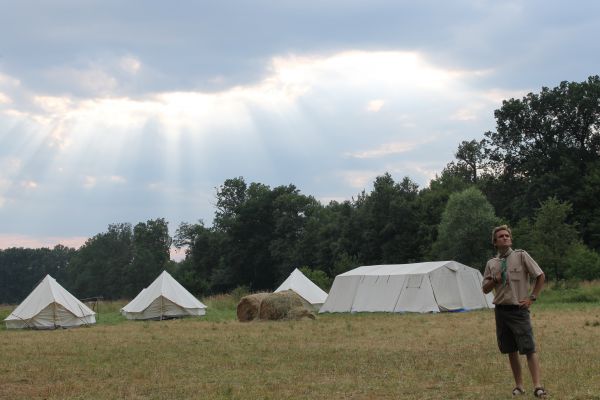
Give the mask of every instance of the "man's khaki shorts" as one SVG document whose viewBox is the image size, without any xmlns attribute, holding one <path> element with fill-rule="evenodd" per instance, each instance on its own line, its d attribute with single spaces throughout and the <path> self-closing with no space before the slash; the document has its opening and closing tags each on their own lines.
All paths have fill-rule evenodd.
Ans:
<svg viewBox="0 0 600 400">
<path fill-rule="evenodd" d="M 496 305 L 495 309 L 496 331 L 498 345 L 500 352 L 504 354 L 516 352 L 517 351 L 521 354 L 527 354 L 534 353 L 536 350 L 531 323 L 529 310 L 525 308 L 520 308 L 516 305 Z"/>
</svg>

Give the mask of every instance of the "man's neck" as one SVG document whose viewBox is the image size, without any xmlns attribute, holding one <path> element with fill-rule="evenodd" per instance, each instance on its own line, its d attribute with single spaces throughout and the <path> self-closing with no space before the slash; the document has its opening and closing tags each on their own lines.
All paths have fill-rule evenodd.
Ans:
<svg viewBox="0 0 600 400">
<path fill-rule="evenodd" d="M 504 258 L 508 256 L 512 250 L 511 247 L 497 247 L 498 255 L 500 258 Z"/>
</svg>

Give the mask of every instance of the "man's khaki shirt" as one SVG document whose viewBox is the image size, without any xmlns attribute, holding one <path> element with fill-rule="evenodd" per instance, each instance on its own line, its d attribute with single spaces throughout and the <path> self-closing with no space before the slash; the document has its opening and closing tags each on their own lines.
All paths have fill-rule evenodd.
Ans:
<svg viewBox="0 0 600 400">
<path fill-rule="evenodd" d="M 507 259 L 507 284 L 505 287 L 501 282 L 495 283 L 493 304 L 514 305 L 518 305 L 520 301 L 526 299 L 529 295 L 529 282 L 530 278 L 534 279 L 543 274 L 542 270 L 526 251 L 509 249 Z M 486 265 L 483 278 L 483 283 L 495 276 L 501 271 L 501 259 L 498 254 L 495 258 L 489 260 Z"/>
</svg>

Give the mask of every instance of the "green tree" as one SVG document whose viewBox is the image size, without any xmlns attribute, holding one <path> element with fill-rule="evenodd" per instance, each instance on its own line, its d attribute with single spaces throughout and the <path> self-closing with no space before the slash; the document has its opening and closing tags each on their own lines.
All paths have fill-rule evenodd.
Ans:
<svg viewBox="0 0 600 400">
<path fill-rule="evenodd" d="M 311 214 L 320 207 L 314 198 L 302 195 L 294 185 L 279 186 L 272 189 L 266 185 L 258 183 L 245 184 L 244 178 L 227 179 L 217 191 L 217 211 L 215 217 L 214 231 L 222 236 L 220 256 L 217 264 L 212 271 L 211 282 L 214 291 L 230 290 L 236 286 L 247 285 L 253 290 L 270 290 L 282 276 L 287 276 L 299 261 L 300 248 L 299 244 L 304 232 L 306 224 Z"/>
<path fill-rule="evenodd" d="M 68 266 L 68 283 L 67 287 L 82 297 L 102 296 L 109 299 L 129 297 L 133 294 L 125 290 L 127 285 L 125 277 L 133 256 L 132 251 L 132 242 L 133 236 L 131 224 L 125 223 L 109 225 L 107 232 L 100 233 L 87 240 L 77 251 Z"/>
<path fill-rule="evenodd" d="M 174 272 L 174 277 L 187 288 L 194 293 L 198 294 L 205 295 L 211 292 L 213 271 L 218 264 L 223 250 L 223 234 L 212 228 L 206 228 L 202 220 L 195 224 L 181 223 L 175 234 L 174 243 L 175 247 L 186 250 L 186 258 L 179 264 Z"/>
<path fill-rule="evenodd" d="M 584 82 L 562 82 L 552 90 L 544 86 L 540 93 L 530 93 L 521 99 L 504 100 L 501 108 L 495 111 L 497 126 L 495 132 L 487 132 L 489 163 L 495 174 L 494 179 L 481 186 L 502 217 L 515 221 L 530 216 L 533 209 L 542 201 L 550 197 L 570 202 L 578 212 L 573 217 L 582 227 L 584 240 L 596 246 L 600 246 L 595 228 L 600 225 L 600 214 L 586 211 L 594 207 L 594 200 L 600 193 L 600 189 L 589 184 L 598 180 L 599 172 L 598 156 L 600 152 L 600 77 L 594 75 Z"/>
<path fill-rule="evenodd" d="M 590 281 L 600 279 L 600 255 L 596 252 L 590 249 L 582 243 L 576 243 L 567 250 L 565 263 L 566 267 L 565 276 L 569 279 L 573 279 L 586 280 Z"/>
<path fill-rule="evenodd" d="M 572 211 L 572 205 L 567 202 L 561 202 L 557 198 L 553 197 L 543 202 L 535 214 L 531 232 L 533 244 L 531 251 L 532 254 L 545 272 L 547 277 L 553 278 L 557 280 L 565 278 L 565 273 L 568 269 L 567 264 L 567 254 L 573 246 L 578 243 L 578 233 L 576 227 L 568 222 L 568 218 Z"/>
<path fill-rule="evenodd" d="M 375 179 L 373 191 L 369 194 L 364 194 L 355 202 L 358 226 L 361 235 L 359 239 L 359 259 L 368 264 L 391 263 L 401 263 L 414 261 L 420 258 L 417 233 L 419 228 L 418 208 L 417 207 L 418 185 L 407 177 L 397 184 L 388 172 Z"/>
<path fill-rule="evenodd" d="M 493 227 L 498 225 L 498 220 L 491 205 L 480 191 L 475 188 L 471 188 L 451 195 L 442 216 L 437 239 L 432 248 L 432 255 L 439 259 L 454 260 L 482 270 L 491 252 L 490 233 Z"/>
<path fill-rule="evenodd" d="M 23 300 L 44 276 L 49 274 L 64 285 L 69 263 L 75 253 L 75 249 L 66 247 L 61 245 L 56 245 L 53 249 L 45 248 L 36 249 L 22 248 L 9 248 L 4 250 L 0 250 L 0 303 L 17 303 Z"/>
<path fill-rule="evenodd" d="M 427 255 L 432 254 L 432 247 L 437 239 L 438 233 L 438 227 L 441 221 L 443 213 L 449 198 L 454 193 L 460 192 L 472 186 L 472 185 L 462 174 L 458 174 L 452 168 L 446 167 L 441 174 L 430 182 L 429 187 L 425 188 L 420 191 L 417 199 L 418 221 L 417 243 L 420 255 Z"/>
<path fill-rule="evenodd" d="M 168 224 L 164 218 L 159 218 L 154 220 L 150 220 L 136 224 L 133 230 L 132 251 L 133 258 L 128 268 L 126 276 L 126 292 L 131 296 L 135 295 L 142 289 L 150 284 L 162 271 L 166 269 L 170 258 L 170 250 L 172 242 L 168 229 Z"/>
<path fill-rule="evenodd" d="M 312 269 L 306 266 L 299 268 L 299 269 L 306 277 L 318 286 L 323 290 L 327 292 L 329 291 L 332 284 L 332 279 L 325 272 L 320 270 Z"/>
<path fill-rule="evenodd" d="M 454 166 L 454 173 L 465 176 L 467 181 L 471 183 L 476 184 L 481 171 L 487 166 L 487 142 L 486 138 L 479 141 L 474 140 L 468 141 L 462 141 L 454 155 L 457 160 L 457 164 L 448 164 Z"/>
</svg>

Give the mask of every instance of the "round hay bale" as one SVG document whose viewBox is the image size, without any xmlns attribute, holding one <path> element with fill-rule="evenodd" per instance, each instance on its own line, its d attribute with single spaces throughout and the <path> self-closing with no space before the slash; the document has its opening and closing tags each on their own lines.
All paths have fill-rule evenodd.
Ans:
<svg viewBox="0 0 600 400">
<path fill-rule="evenodd" d="M 270 294 L 263 299 L 260 307 L 259 318 L 262 320 L 277 320 L 288 319 L 292 316 L 299 317 L 301 318 L 310 312 L 304 305 L 302 298 L 297 294 L 290 290 Z M 306 310 L 306 313 L 301 311 L 299 310 Z M 297 310 L 291 313 L 291 310 Z"/>
<path fill-rule="evenodd" d="M 263 299 L 267 297 L 270 293 L 256 293 L 254 294 L 248 295 L 241 298 L 237 306 L 237 317 L 240 322 L 246 322 L 251 321 L 258 318 L 261 306 Z"/>
</svg>

